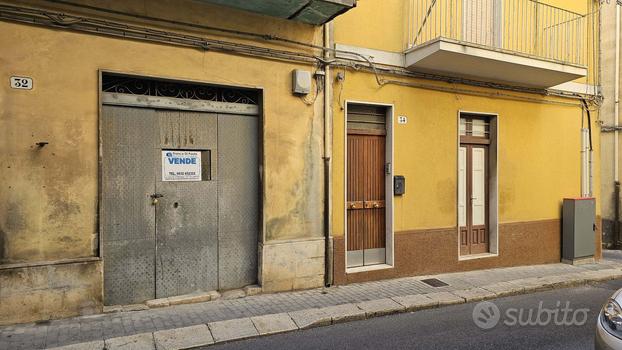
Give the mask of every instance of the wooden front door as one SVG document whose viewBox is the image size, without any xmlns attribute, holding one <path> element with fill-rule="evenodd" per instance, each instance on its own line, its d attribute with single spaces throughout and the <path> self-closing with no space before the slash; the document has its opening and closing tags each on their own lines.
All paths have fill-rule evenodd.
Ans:
<svg viewBox="0 0 622 350">
<path fill-rule="evenodd" d="M 349 104 L 347 144 L 347 200 L 346 204 L 347 216 L 347 267 L 352 267 L 386 263 L 386 215 L 385 211 L 386 161 L 386 137 L 384 109 L 374 107 L 358 105 L 354 108 Z"/>
<path fill-rule="evenodd" d="M 486 130 L 488 124 L 482 119 L 466 119 L 465 121 L 461 120 L 461 124 L 465 126 L 464 135 L 461 135 L 461 142 L 459 150 L 459 180 L 458 215 L 460 238 L 460 255 L 485 253 L 489 251 L 489 233 L 488 224 L 489 220 L 488 209 L 488 163 L 489 143 Z"/>
</svg>

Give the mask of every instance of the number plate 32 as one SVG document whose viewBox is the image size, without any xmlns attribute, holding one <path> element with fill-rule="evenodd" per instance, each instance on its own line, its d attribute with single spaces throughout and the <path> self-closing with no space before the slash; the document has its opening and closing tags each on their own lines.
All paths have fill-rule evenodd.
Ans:
<svg viewBox="0 0 622 350">
<path fill-rule="evenodd" d="M 33 88 L 33 79 L 28 77 L 11 76 L 10 81 L 11 88 L 16 89 L 32 90 Z"/>
</svg>

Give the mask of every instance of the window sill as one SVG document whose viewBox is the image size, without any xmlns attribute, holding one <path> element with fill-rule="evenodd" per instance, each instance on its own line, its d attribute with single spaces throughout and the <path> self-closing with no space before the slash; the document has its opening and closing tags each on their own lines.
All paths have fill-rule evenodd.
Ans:
<svg viewBox="0 0 622 350">
<path fill-rule="evenodd" d="M 387 269 L 391 269 L 395 266 L 391 265 L 385 264 L 375 264 L 377 265 L 360 266 L 358 267 L 346 268 L 346 274 L 358 273 L 363 272 L 373 271 Z"/>
<path fill-rule="evenodd" d="M 498 254 L 488 253 L 480 253 L 482 254 L 463 255 L 459 256 L 459 261 L 473 260 L 478 259 L 489 258 L 496 257 L 500 256 Z"/>
</svg>

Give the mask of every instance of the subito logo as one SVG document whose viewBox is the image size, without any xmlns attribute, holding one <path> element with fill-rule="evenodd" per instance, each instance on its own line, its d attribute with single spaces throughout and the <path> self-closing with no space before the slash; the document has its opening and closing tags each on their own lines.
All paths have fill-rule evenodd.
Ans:
<svg viewBox="0 0 622 350">
<path fill-rule="evenodd" d="M 474 322 L 479 328 L 484 329 L 490 329 L 494 327 L 498 324 L 501 315 L 498 307 L 493 303 L 485 301 L 479 303 L 474 307 L 472 316 Z"/>
</svg>

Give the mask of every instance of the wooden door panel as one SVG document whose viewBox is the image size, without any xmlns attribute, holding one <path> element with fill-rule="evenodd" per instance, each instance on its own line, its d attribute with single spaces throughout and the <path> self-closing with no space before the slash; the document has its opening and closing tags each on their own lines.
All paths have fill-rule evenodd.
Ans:
<svg viewBox="0 0 622 350">
<path fill-rule="evenodd" d="M 348 210 L 347 217 L 348 234 L 347 245 L 347 251 L 354 251 L 363 249 L 363 245 L 364 239 L 363 234 L 365 231 L 365 213 L 360 210 Z"/>
<path fill-rule="evenodd" d="M 467 165 L 467 148 L 461 146 L 459 149 L 458 181 L 459 192 L 458 197 L 458 223 L 459 227 L 467 227 L 467 188 L 466 184 L 467 180 L 467 173 L 466 169 Z"/>
<path fill-rule="evenodd" d="M 348 227 L 347 251 L 355 251 L 363 249 L 365 225 L 365 214 L 362 210 L 364 207 L 363 185 L 365 181 L 364 170 L 364 163 L 360 153 L 362 146 L 362 139 L 348 135 L 348 148 L 347 177 L 348 181 L 347 188 L 347 229 Z"/>
<path fill-rule="evenodd" d="M 469 251 L 470 246 L 469 237 L 469 231 L 467 227 L 460 227 L 459 232 L 460 230 L 460 254 L 463 255 L 469 254 L 470 250 Z"/>
<path fill-rule="evenodd" d="M 385 238 L 386 234 L 385 229 L 385 213 L 384 208 L 380 208 L 376 209 L 370 209 L 366 211 L 366 217 L 365 219 L 367 224 L 364 237 L 364 249 L 385 248 Z"/>
<path fill-rule="evenodd" d="M 362 201 L 364 200 L 365 170 L 364 158 L 362 154 L 363 148 L 363 138 L 357 135 L 348 135 L 347 145 L 348 149 L 347 162 L 347 202 Z"/>
<path fill-rule="evenodd" d="M 385 248 L 385 212 L 384 208 L 385 192 L 385 135 L 366 136 L 367 141 L 366 150 L 368 160 L 367 165 L 370 178 L 367 184 L 365 193 L 366 201 L 366 210 L 368 226 L 365 235 L 364 249 Z"/>
<path fill-rule="evenodd" d="M 347 212 L 347 251 L 353 251 L 368 249 L 386 248 L 385 182 L 385 135 L 358 133 L 349 133 L 347 139 L 348 150 L 347 159 L 347 202 L 346 206 Z"/>
<path fill-rule="evenodd" d="M 471 195 L 472 217 L 472 225 L 475 226 L 485 225 L 486 221 L 486 186 L 487 186 L 485 165 L 486 151 L 484 147 L 471 147 Z"/>
<path fill-rule="evenodd" d="M 464 144 L 459 147 L 458 182 L 458 221 L 460 241 L 460 255 L 476 254 L 488 252 L 488 186 L 488 175 L 487 146 Z"/>
<path fill-rule="evenodd" d="M 477 227 L 473 227 L 470 234 L 471 238 L 470 247 L 470 254 L 477 254 L 484 253 L 488 251 L 488 235 L 487 230 L 485 226 L 481 226 Z"/>
</svg>

